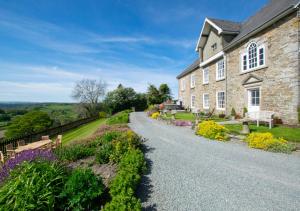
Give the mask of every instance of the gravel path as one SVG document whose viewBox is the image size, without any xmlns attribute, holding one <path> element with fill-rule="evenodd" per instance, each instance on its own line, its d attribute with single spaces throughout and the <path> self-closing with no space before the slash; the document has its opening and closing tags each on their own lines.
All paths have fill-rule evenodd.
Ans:
<svg viewBox="0 0 300 211">
<path fill-rule="evenodd" d="M 258 150 L 250 149 L 240 144 L 229 142 L 225 143 L 214 141 L 209 141 L 205 139 L 194 135 L 191 129 L 172 126 L 149 118 L 143 113 L 132 113 L 130 118 L 131 122 L 129 125 L 133 130 L 147 139 L 146 145 L 147 150 L 146 157 L 149 162 L 150 168 L 149 172 L 143 179 L 141 187 L 139 189 L 139 195 L 142 199 L 145 210 L 226 210 L 300 210 L 300 157 L 293 155 L 289 155 L 266 152 Z"/>
</svg>

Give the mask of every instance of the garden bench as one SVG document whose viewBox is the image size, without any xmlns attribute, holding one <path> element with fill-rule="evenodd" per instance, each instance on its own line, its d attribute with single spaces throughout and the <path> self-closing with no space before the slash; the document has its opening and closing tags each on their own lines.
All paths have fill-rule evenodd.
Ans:
<svg viewBox="0 0 300 211">
<path fill-rule="evenodd" d="M 269 128 L 271 129 L 273 125 L 273 118 L 275 113 L 271 111 L 259 111 L 255 112 L 248 112 L 246 115 L 246 119 L 253 121 L 256 121 L 257 123 L 257 128 L 259 125 L 260 120 L 262 122 L 267 122 L 269 124 Z"/>
</svg>

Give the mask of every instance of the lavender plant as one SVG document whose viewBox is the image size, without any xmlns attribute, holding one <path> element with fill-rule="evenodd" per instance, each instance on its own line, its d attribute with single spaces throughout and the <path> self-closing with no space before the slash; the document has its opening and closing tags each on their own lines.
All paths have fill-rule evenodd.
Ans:
<svg viewBox="0 0 300 211">
<path fill-rule="evenodd" d="M 5 163 L 2 167 L 0 173 L 0 184 L 8 177 L 11 170 L 12 170 L 25 161 L 31 162 L 32 161 L 38 159 L 46 160 L 53 161 L 51 160 L 56 160 L 56 157 L 51 150 L 47 149 L 35 149 L 31 150 L 27 150 L 17 154 L 15 158 L 10 159 L 7 161 Z"/>
</svg>

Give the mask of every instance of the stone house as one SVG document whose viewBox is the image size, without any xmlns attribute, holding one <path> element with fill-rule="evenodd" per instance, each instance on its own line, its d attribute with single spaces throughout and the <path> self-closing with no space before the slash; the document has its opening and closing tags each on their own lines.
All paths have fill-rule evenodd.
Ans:
<svg viewBox="0 0 300 211">
<path fill-rule="evenodd" d="M 215 111 L 215 113 L 223 113 L 229 116 L 233 107 L 238 115 L 242 115 L 245 107 L 249 112 L 262 110 L 269 111 L 274 111 L 276 116 L 281 119 L 286 124 L 299 124 L 298 114 L 300 102 L 299 34 L 300 30 L 299 19 L 300 15 L 299 8 L 299 0 L 270 0 L 268 4 L 255 14 L 243 23 L 209 18 L 205 19 L 196 48 L 199 55 L 198 59 L 179 75 L 177 77 L 179 84 L 178 97 L 185 108 L 194 108 L 203 111 Z"/>
</svg>

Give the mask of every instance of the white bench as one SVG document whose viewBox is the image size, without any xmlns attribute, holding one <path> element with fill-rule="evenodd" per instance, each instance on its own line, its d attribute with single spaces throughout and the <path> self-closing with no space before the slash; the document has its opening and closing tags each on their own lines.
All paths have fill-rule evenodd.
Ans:
<svg viewBox="0 0 300 211">
<path fill-rule="evenodd" d="M 257 123 L 257 128 L 259 125 L 260 120 L 262 122 L 268 122 L 269 124 L 269 128 L 271 129 L 273 125 L 273 117 L 275 113 L 271 111 L 259 111 L 255 112 L 249 112 L 246 114 L 246 118 L 250 120 L 258 122 Z"/>
</svg>

